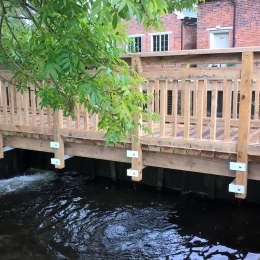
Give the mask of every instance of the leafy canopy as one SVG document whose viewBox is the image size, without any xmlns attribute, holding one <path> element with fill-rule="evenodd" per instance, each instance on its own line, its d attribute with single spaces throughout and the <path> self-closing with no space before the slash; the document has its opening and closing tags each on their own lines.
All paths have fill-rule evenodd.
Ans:
<svg viewBox="0 0 260 260">
<path fill-rule="evenodd" d="M 63 109 L 65 114 L 73 114 L 76 104 L 84 104 L 90 113 L 100 113 L 99 129 L 105 130 L 105 136 L 108 141 L 116 142 L 125 138 L 128 134 L 133 135 L 137 124 L 133 119 L 133 114 L 146 117 L 153 116 L 143 109 L 149 100 L 149 96 L 140 93 L 135 86 L 143 81 L 136 73 L 131 71 L 128 65 L 119 58 L 124 53 L 127 42 L 127 36 L 125 32 L 125 26 L 120 20 L 129 20 L 136 16 L 137 21 L 147 27 L 152 26 L 159 27 L 161 16 L 174 10 L 180 10 L 184 8 L 190 8 L 199 0 L 50 0 L 0 0 L 1 17 L 0 22 L 0 62 L 14 72 L 13 84 L 22 91 L 30 84 L 34 85 L 41 100 L 41 106 L 50 106 L 54 109 Z"/>
</svg>

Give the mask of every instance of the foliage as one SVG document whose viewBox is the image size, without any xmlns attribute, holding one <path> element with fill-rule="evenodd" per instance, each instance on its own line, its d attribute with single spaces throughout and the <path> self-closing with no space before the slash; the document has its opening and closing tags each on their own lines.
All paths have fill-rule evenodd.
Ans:
<svg viewBox="0 0 260 260">
<path fill-rule="evenodd" d="M 147 104 L 149 97 L 140 93 L 136 87 L 137 84 L 141 84 L 144 80 L 136 73 L 131 71 L 129 66 L 119 58 L 124 53 L 127 42 L 127 36 L 125 32 L 125 26 L 120 20 L 128 20 L 136 16 L 138 22 L 148 27 L 152 25 L 156 27 L 160 26 L 160 17 L 166 13 L 175 9 L 189 8 L 198 0 L 105 0 L 0 0 L 1 19 L 0 24 L 0 62 L 14 72 L 13 83 L 22 91 L 30 84 L 35 85 L 43 107 L 49 105 L 54 109 L 63 109 L 65 114 L 72 114 L 77 103 L 84 104 L 90 113 L 100 113 L 99 129 L 105 130 L 107 140 L 115 142 L 125 138 L 128 134 L 133 135 L 137 123 L 133 119 L 133 115 L 149 117 L 148 111 L 142 109 Z"/>
</svg>

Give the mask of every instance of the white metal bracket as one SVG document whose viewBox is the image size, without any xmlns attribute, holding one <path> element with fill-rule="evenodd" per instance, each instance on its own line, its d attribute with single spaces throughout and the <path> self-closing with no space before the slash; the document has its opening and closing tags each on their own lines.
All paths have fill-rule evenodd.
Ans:
<svg viewBox="0 0 260 260">
<path fill-rule="evenodd" d="M 64 155 L 64 160 L 70 159 L 71 158 L 75 156 L 70 155 Z"/>
<path fill-rule="evenodd" d="M 131 150 L 127 150 L 126 152 L 126 156 L 130 158 L 138 158 L 138 151 Z"/>
<path fill-rule="evenodd" d="M 51 141 L 50 143 L 50 147 L 55 149 L 59 149 L 60 145 L 59 142 L 57 142 Z"/>
<path fill-rule="evenodd" d="M 51 158 L 51 163 L 52 165 L 56 165 L 59 166 L 60 164 L 60 159 L 55 158 Z"/>
<path fill-rule="evenodd" d="M 5 152 L 15 149 L 15 148 L 9 146 L 5 146 L 3 149 L 3 152 Z"/>
<path fill-rule="evenodd" d="M 230 162 L 230 170 L 237 171 L 241 171 L 245 172 L 247 169 L 246 165 L 245 163 L 235 162 Z"/>
<path fill-rule="evenodd" d="M 242 185 L 237 185 L 235 184 L 235 180 L 233 180 L 229 185 L 229 192 L 240 194 L 244 194 L 245 191 L 245 187 Z"/>
<path fill-rule="evenodd" d="M 138 177 L 138 170 L 128 169 L 127 170 L 127 176 L 132 177 Z"/>
</svg>

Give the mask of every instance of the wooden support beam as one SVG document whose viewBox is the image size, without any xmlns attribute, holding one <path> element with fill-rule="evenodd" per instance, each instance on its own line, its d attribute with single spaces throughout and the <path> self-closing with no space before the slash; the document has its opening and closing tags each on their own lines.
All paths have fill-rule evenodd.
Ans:
<svg viewBox="0 0 260 260">
<path fill-rule="evenodd" d="M 62 137 L 61 138 L 61 133 L 60 131 L 63 127 L 63 115 L 62 110 L 56 110 L 54 113 L 54 141 L 59 143 L 59 147 L 58 149 L 54 148 L 55 150 L 54 155 L 55 153 L 55 157 L 57 160 L 58 158 L 60 163 L 55 165 L 55 168 L 59 169 L 63 169 L 65 166 L 64 155 L 65 157 L 64 148 L 64 141 Z"/>
<path fill-rule="evenodd" d="M 138 176 L 136 177 L 132 177 L 132 180 L 135 181 L 142 181 L 142 156 L 142 150 L 140 140 L 141 133 L 141 129 L 140 126 L 138 125 L 136 129 L 136 136 L 137 137 L 133 138 L 132 145 L 132 150 L 138 152 L 138 157 L 136 158 L 132 158 L 131 161 L 131 169 L 134 170 L 138 171 Z M 137 71 L 137 73 L 141 74 L 142 73 L 142 69 L 141 58 L 138 56 L 133 56 L 132 59 L 131 64 L 132 62 L 132 68 Z M 142 121 L 141 117 L 139 120 L 135 115 L 134 118 L 134 119 L 138 121 L 138 124 L 140 124 Z M 140 91 L 142 91 L 142 87 L 140 83 L 138 86 L 138 87 Z"/>
<path fill-rule="evenodd" d="M 244 194 L 235 194 L 236 198 L 246 199 L 247 194 L 247 190 L 248 168 L 248 145 L 250 126 L 251 114 L 252 92 L 252 78 L 253 72 L 254 56 L 252 52 L 244 52 L 242 55 L 242 70 L 241 74 L 240 95 L 239 120 L 239 128 L 237 150 L 237 162 L 244 163 L 246 164 L 246 171 L 236 171 L 236 185 L 240 185 L 244 186 L 244 190 L 245 190 Z"/>
</svg>

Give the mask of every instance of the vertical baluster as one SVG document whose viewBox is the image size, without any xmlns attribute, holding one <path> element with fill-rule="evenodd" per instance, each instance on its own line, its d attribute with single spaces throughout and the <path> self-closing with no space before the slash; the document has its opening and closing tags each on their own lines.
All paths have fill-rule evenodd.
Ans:
<svg viewBox="0 0 260 260">
<path fill-rule="evenodd" d="M 22 94 L 20 92 L 16 91 L 16 99 L 17 109 L 17 113 L 18 125 L 22 125 Z"/>
<path fill-rule="evenodd" d="M 233 99 L 233 119 L 237 119 L 237 115 L 238 99 L 238 86 L 239 82 L 237 80 L 234 82 L 234 86 Z"/>
<path fill-rule="evenodd" d="M 10 101 L 11 118 L 11 122 L 12 124 L 16 124 L 15 111 L 15 87 L 10 85 L 9 84 L 10 94 L 10 98 L 9 103 Z"/>
<path fill-rule="evenodd" d="M 182 87 L 184 94 L 184 138 L 187 139 L 189 138 L 190 134 L 190 99 L 190 81 L 186 80 L 183 80 L 182 83 Z"/>
<path fill-rule="evenodd" d="M 76 106 L 76 112 L 75 110 L 76 114 L 75 116 L 76 116 L 75 120 L 76 118 L 76 123 L 75 121 L 76 125 L 76 127 L 75 125 L 76 129 L 80 129 L 80 107 L 78 103 Z"/>
<path fill-rule="evenodd" d="M 98 116 L 98 114 L 94 114 L 94 131 L 97 132 L 98 130 L 99 114 Z"/>
<path fill-rule="evenodd" d="M 67 119 L 67 128 L 70 129 L 72 128 L 72 120 L 71 116 L 68 116 Z"/>
<path fill-rule="evenodd" d="M 87 109 L 85 107 L 83 114 L 84 112 L 84 130 L 88 131 L 89 129 L 89 114 Z"/>
<path fill-rule="evenodd" d="M 49 105 L 47 108 L 47 114 L 48 128 L 51 129 L 52 127 L 52 111 Z"/>
<path fill-rule="evenodd" d="M 3 119 L 4 123 L 8 124 L 6 123 L 8 123 L 7 110 L 7 102 L 6 87 L 6 82 L 4 81 L 2 81 L 1 88 L 2 98 L 3 114 Z"/>
<path fill-rule="evenodd" d="M 25 124 L 28 125 L 29 125 L 29 119 L 30 115 L 29 110 L 29 92 L 28 87 L 25 91 L 24 96 L 24 110 Z"/>
<path fill-rule="evenodd" d="M 197 110 L 198 94 L 198 80 L 195 80 L 194 83 L 193 98 L 193 117 L 195 117 L 196 119 L 197 114 Z"/>
<path fill-rule="evenodd" d="M 259 120 L 259 96 L 260 80 L 258 79 L 257 78 L 255 85 L 255 103 L 254 118 L 255 120 Z"/>
<path fill-rule="evenodd" d="M 36 102 L 35 89 L 34 87 L 30 87 L 31 99 L 32 115 L 32 125 L 35 126 L 37 125 L 36 108 Z"/>
<path fill-rule="evenodd" d="M 173 83 L 172 98 L 172 107 L 173 123 L 173 137 L 175 138 L 177 134 L 177 130 L 178 124 L 177 120 L 178 112 L 178 81 L 176 80 L 175 79 Z"/>
<path fill-rule="evenodd" d="M 210 127 L 210 138 L 211 140 L 215 140 L 216 134 L 216 124 L 217 106 L 217 100 L 218 96 L 217 83 L 216 81 L 211 81 L 211 110 Z"/>
<path fill-rule="evenodd" d="M 227 92 L 227 80 L 224 80 L 223 83 L 223 100 L 222 113 L 222 117 L 224 120 L 225 121 L 226 108 L 227 104 L 226 105 L 227 100 L 226 102 Z"/>
<path fill-rule="evenodd" d="M 166 104 L 167 94 L 166 96 L 167 90 L 167 84 L 168 84 L 167 80 L 163 80 L 165 81 L 160 81 L 160 114 L 161 119 L 160 122 L 160 135 L 161 137 L 165 136 L 165 127 L 166 121 L 165 123 L 166 115 Z"/>
<path fill-rule="evenodd" d="M 44 108 L 41 108 L 40 102 L 41 103 L 40 97 L 37 97 L 38 108 L 40 119 L 40 126 L 43 127 L 44 127 Z"/>
<path fill-rule="evenodd" d="M 197 103 L 196 113 L 197 119 L 197 131 L 196 135 L 197 139 L 201 140 L 203 136 L 202 137 L 203 125 L 203 117 L 204 113 L 203 112 L 204 107 L 204 103 L 205 81 L 207 80 L 199 80 L 201 81 L 197 81 L 196 85 L 198 86 L 197 91 L 197 98 L 198 96 Z"/>
<path fill-rule="evenodd" d="M 155 112 L 158 113 L 159 113 L 159 80 L 156 80 L 155 83 Z"/>
<path fill-rule="evenodd" d="M 152 95 L 152 98 L 149 104 L 148 105 L 148 109 L 150 112 L 154 112 L 154 82 L 149 81 L 147 85 L 148 89 L 148 93 Z M 151 117 L 149 120 L 149 126 L 148 126 L 152 133 L 153 133 L 153 121 Z"/>
<path fill-rule="evenodd" d="M 207 98 L 208 86 L 208 82 L 206 79 L 204 82 L 204 89 L 203 104 L 204 104 L 203 111 L 203 117 L 207 117 Z"/>
<path fill-rule="evenodd" d="M 231 113 L 232 95 L 232 80 L 228 80 L 225 85 L 226 85 L 226 92 L 225 90 L 226 97 L 224 97 L 224 102 L 225 100 L 224 107 L 225 105 L 224 123 L 225 124 L 224 131 L 224 140 L 227 141 L 230 139 L 230 127 Z"/>
</svg>

